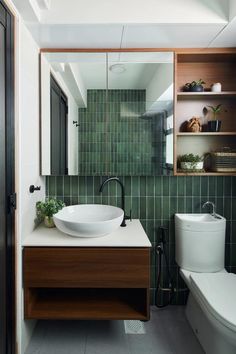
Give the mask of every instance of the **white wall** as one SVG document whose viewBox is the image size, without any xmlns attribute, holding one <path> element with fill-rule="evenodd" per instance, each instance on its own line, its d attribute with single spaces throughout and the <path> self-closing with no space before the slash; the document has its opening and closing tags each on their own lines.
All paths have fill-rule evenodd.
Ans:
<svg viewBox="0 0 236 354">
<path fill-rule="evenodd" d="M 156 101 L 159 99 L 162 99 L 163 94 L 167 91 L 170 86 L 173 86 L 173 64 L 165 63 L 163 63 L 158 65 L 156 72 L 149 84 L 146 90 L 147 109 Z M 167 98 L 169 99 L 173 99 L 173 94 L 172 92 L 172 97 Z"/>
<path fill-rule="evenodd" d="M 35 221 L 36 213 L 35 206 L 37 201 L 45 198 L 45 179 L 39 176 L 40 155 L 39 152 L 39 62 L 38 57 L 39 53 L 39 49 L 33 40 L 30 34 L 22 22 L 19 22 L 19 50 L 18 67 L 19 91 L 18 141 L 17 156 L 19 172 L 19 183 L 18 198 L 19 202 L 18 209 L 18 223 L 19 241 L 21 242 L 25 236 L 29 234 L 35 227 Z M 23 353 L 33 329 L 34 322 L 23 320 L 23 309 L 21 310 L 22 322 L 21 345 L 21 353 Z M 32 184 L 41 186 L 41 191 L 31 194 L 28 187 Z M 22 270 L 21 263 L 21 254 L 19 253 L 18 271 L 21 273 Z M 20 293 L 21 284 L 18 290 Z M 20 273 L 18 278 L 21 279 Z"/>
<path fill-rule="evenodd" d="M 74 124 L 73 126 L 73 121 L 78 121 L 78 106 L 75 100 L 67 86 L 62 78 L 60 73 L 54 71 L 43 54 L 41 57 L 41 110 L 42 123 L 41 127 L 42 131 L 42 175 L 50 175 L 50 157 L 51 153 L 50 148 L 50 72 L 51 72 L 59 84 L 66 95 L 68 99 L 68 170 L 70 175 L 78 175 L 78 130 Z"/>
</svg>

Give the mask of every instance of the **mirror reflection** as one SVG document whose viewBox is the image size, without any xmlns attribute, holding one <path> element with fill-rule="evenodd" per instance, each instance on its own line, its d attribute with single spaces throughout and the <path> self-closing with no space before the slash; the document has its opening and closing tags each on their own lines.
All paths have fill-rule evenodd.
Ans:
<svg viewBox="0 0 236 354">
<path fill-rule="evenodd" d="M 166 175 L 172 173 L 173 161 L 173 52 L 115 52 L 113 53 L 45 53 L 41 55 L 41 171 L 42 175 L 127 175 Z"/>
</svg>

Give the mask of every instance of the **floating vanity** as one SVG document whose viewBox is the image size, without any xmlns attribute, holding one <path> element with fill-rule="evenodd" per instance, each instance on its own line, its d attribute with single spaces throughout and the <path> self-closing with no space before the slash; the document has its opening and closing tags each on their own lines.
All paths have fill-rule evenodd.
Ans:
<svg viewBox="0 0 236 354">
<path fill-rule="evenodd" d="M 121 227 L 116 231 L 106 236 L 98 238 L 77 238 L 68 236 L 56 229 L 48 229 L 41 225 L 25 238 L 23 245 L 24 309 L 25 319 L 95 319 L 99 320 L 128 319 L 149 320 L 150 261 L 150 250 L 151 244 L 139 220 L 127 221 L 127 227 Z"/>
</svg>

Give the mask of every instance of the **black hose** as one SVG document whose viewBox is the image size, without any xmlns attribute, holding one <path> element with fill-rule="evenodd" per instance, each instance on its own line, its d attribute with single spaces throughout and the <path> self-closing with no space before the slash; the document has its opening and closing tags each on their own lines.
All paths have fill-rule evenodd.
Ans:
<svg viewBox="0 0 236 354">
<path fill-rule="evenodd" d="M 165 307 L 171 304 L 174 296 L 175 294 L 175 290 L 173 284 L 173 280 L 170 271 L 166 252 L 165 243 L 166 245 L 165 238 L 165 228 L 162 227 L 158 229 L 161 231 L 161 237 L 160 242 L 156 247 L 155 252 L 156 250 L 156 255 L 158 259 L 157 279 L 155 293 L 155 303 L 156 307 L 161 308 Z M 164 258 L 166 265 L 168 280 L 169 286 L 166 290 L 161 287 L 161 282 L 162 262 L 162 256 L 164 256 Z M 161 304 L 158 303 L 158 294 L 164 291 L 168 291 L 170 294 L 168 302 Z"/>
</svg>

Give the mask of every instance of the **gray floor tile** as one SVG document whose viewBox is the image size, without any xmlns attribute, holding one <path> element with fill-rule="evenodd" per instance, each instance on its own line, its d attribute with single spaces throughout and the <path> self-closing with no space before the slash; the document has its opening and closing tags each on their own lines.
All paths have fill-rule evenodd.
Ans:
<svg viewBox="0 0 236 354">
<path fill-rule="evenodd" d="M 130 354 L 127 335 L 125 334 L 123 321 L 102 321 L 98 322 L 91 322 L 88 328 L 87 337 L 87 341 L 85 354 Z"/>
<path fill-rule="evenodd" d="M 30 343 L 25 354 L 190 354 L 202 354 L 204 353 L 186 319 L 183 306 L 170 306 L 163 309 L 152 308 L 151 313 L 151 320 L 144 323 L 146 334 L 125 334 L 123 321 L 39 321 L 36 327 Z"/>
</svg>

